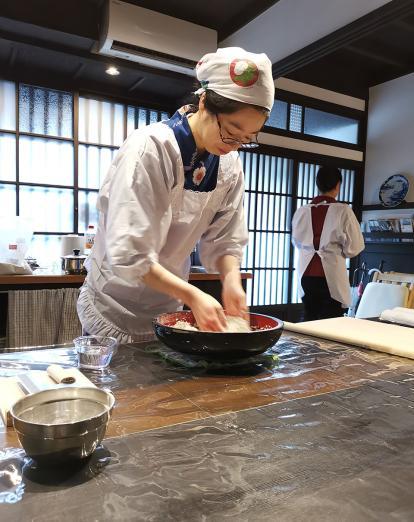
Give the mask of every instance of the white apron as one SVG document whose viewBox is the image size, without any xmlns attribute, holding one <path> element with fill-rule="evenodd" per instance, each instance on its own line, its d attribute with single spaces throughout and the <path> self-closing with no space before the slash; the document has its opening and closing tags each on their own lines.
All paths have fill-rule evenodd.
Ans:
<svg viewBox="0 0 414 522">
<path fill-rule="evenodd" d="M 320 256 L 330 294 L 332 298 L 342 303 L 343 308 L 349 307 L 351 300 L 349 280 L 346 265 L 346 259 L 358 255 L 364 248 L 364 243 L 359 224 L 351 208 L 347 204 L 322 202 L 318 204 L 309 204 L 298 209 L 295 213 L 292 223 L 292 240 L 294 245 L 298 250 L 298 259 L 297 274 L 301 298 L 304 294 L 301 284 L 302 276 L 315 253 Z M 313 235 L 311 207 L 328 204 L 328 208 L 321 235 L 319 248 L 316 252 L 313 243 Z"/>
<path fill-rule="evenodd" d="M 241 261 L 242 251 L 248 239 L 243 210 L 244 181 L 241 163 L 237 153 L 231 153 L 221 157 L 216 188 L 209 192 L 184 190 L 184 173 L 180 150 L 173 132 L 166 124 L 158 123 L 133 132 L 120 149 L 106 177 L 98 197 L 99 222 L 93 249 L 85 263 L 88 274 L 78 302 L 78 314 L 84 330 L 91 334 L 115 335 L 122 343 L 152 338 L 152 318 L 158 314 L 179 309 L 183 304 L 164 294 L 155 291 L 146 286 L 141 279 L 153 263 L 158 263 L 184 280 L 188 279 L 191 253 L 200 237 L 200 258 L 208 271 L 217 271 L 216 262 L 219 257 L 229 254 Z"/>
</svg>

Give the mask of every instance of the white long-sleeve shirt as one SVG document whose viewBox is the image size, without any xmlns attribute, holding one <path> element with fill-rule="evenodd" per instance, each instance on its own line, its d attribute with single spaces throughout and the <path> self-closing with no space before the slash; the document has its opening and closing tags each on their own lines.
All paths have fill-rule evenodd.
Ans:
<svg viewBox="0 0 414 522">
<path fill-rule="evenodd" d="M 305 295 L 301 286 L 302 276 L 315 253 L 320 256 L 330 294 L 332 298 L 342 303 L 343 307 L 349 307 L 351 299 L 349 280 L 345 262 L 346 258 L 351 258 L 359 254 L 365 247 L 359 224 L 351 208 L 346 204 L 336 202 L 332 203 L 321 202 L 317 205 L 329 205 L 320 238 L 319 250 L 314 249 L 311 211 L 313 204 L 303 206 L 296 211 L 292 222 L 292 242 L 299 252 L 297 272 L 300 295 Z"/>
<path fill-rule="evenodd" d="M 232 255 L 241 261 L 242 252 L 248 238 L 243 211 L 244 179 L 241 162 L 236 152 L 221 156 L 216 188 L 208 193 L 184 189 L 184 173 L 180 150 L 173 131 L 162 122 L 134 131 L 120 149 L 104 181 L 98 197 L 99 222 L 93 249 L 85 264 L 88 273 L 78 304 L 78 312 L 84 329 L 89 333 L 113 335 L 124 341 L 146 339 L 152 332 L 151 319 L 159 313 L 178 310 L 182 303 L 145 285 L 142 279 L 153 263 L 158 263 L 184 280 L 188 279 L 191 252 L 201 237 L 200 254 L 202 262 L 208 271 L 217 271 L 217 259 L 224 255 Z"/>
</svg>

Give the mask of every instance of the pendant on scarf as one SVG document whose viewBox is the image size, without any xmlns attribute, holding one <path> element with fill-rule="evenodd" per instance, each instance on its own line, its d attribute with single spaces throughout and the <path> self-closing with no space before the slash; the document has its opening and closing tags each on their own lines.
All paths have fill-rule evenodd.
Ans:
<svg viewBox="0 0 414 522">
<path fill-rule="evenodd" d="M 202 181 L 204 178 L 206 173 L 206 169 L 203 162 L 200 162 L 201 167 L 196 168 L 193 172 L 193 181 L 194 185 L 199 186 Z"/>
</svg>

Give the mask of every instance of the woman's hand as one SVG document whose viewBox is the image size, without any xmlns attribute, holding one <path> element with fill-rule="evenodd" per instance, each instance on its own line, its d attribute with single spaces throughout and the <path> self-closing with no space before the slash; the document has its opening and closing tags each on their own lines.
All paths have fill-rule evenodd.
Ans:
<svg viewBox="0 0 414 522">
<path fill-rule="evenodd" d="M 180 301 L 190 307 L 193 313 L 197 324 L 200 330 L 211 331 L 224 331 L 227 323 L 223 309 L 219 302 L 211 296 L 185 281 L 179 278 L 157 263 L 154 263 L 143 277 L 145 284 L 150 288 L 168 295 Z"/>
<path fill-rule="evenodd" d="M 218 259 L 217 264 L 221 275 L 222 287 L 222 300 L 226 314 L 234 316 L 239 316 L 247 319 L 248 309 L 246 302 L 246 295 L 243 289 L 241 279 L 240 269 L 238 261 L 236 258 L 230 255 L 225 255 Z"/>
<path fill-rule="evenodd" d="M 228 315 L 235 316 L 239 316 L 246 318 L 248 312 L 248 308 L 246 302 L 246 295 L 243 289 L 240 281 L 235 278 L 234 279 L 228 278 L 230 279 L 225 278 L 223 281 L 222 295 L 222 299 L 225 311 Z"/>
<path fill-rule="evenodd" d="M 227 323 L 223 308 L 218 301 L 208 294 L 207 294 L 199 290 L 193 293 L 191 300 L 187 304 L 190 306 L 199 329 L 203 331 L 224 331 Z"/>
</svg>

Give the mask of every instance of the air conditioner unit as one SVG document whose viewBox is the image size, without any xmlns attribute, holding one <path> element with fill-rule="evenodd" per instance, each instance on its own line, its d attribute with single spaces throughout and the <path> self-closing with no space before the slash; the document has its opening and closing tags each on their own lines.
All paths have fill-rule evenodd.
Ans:
<svg viewBox="0 0 414 522">
<path fill-rule="evenodd" d="M 99 45 L 98 53 L 130 60 L 146 65 L 186 74 L 192 75 L 195 66 L 200 57 L 209 52 L 214 52 L 217 48 L 217 32 L 211 29 L 118 0 L 109 0 L 106 7 L 104 26 Z"/>
</svg>

